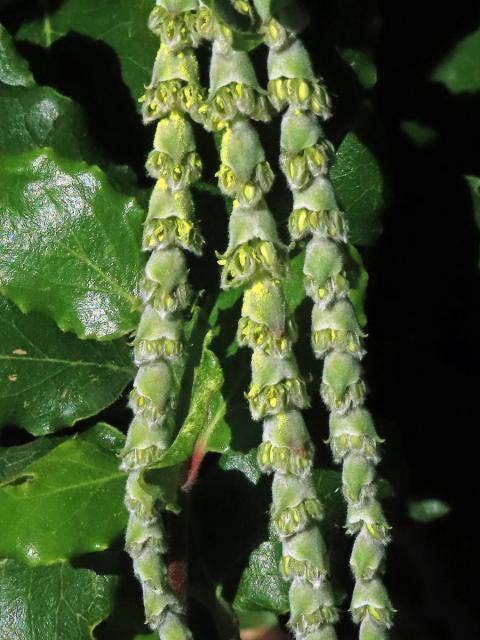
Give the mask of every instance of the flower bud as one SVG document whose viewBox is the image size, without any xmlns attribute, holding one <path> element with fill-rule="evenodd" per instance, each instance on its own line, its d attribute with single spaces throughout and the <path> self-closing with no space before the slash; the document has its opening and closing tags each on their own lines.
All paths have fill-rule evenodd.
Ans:
<svg viewBox="0 0 480 640">
<path fill-rule="evenodd" d="M 273 336 L 280 338 L 285 335 L 286 329 L 286 309 L 284 296 L 279 282 L 266 278 L 256 281 L 250 288 L 245 291 L 241 314 L 243 318 L 248 318 L 257 325 L 264 325 Z"/>
<path fill-rule="evenodd" d="M 317 358 L 323 357 L 328 351 L 333 349 L 348 353 L 358 358 L 362 358 L 364 354 L 362 347 L 362 338 L 364 335 L 359 326 L 352 306 L 350 302 L 346 300 L 340 300 L 331 307 L 326 309 L 322 309 L 318 306 L 314 306 L 312 314 L 312 347 Z"/>
<path fill-rule="evenodd" d="M 188 1 L 171 3 L 166 2 L 158 3 L 149 15 L 148 24 L 148 28 L 156 35 L 160 38 L 162 43 L 173 53 L 177 52 L 187 47 L 194 47 L 198 46 L 200 39 L 196 26 L 196 10 L 199 4 L 193 0 Z M 170 3 L 172 6 L 164 6 Z"/>
<path fill-rule="evenodd" d="M 338 614 L 330 587 L 328 583 L 324 583 L 317 587 L 315 587 L 308 582 L 300 581 L 293 581 L 289 591 L 289 596 L 291 615 L 289 623 L 295 630 L 298 635 L 308 633 L 317 630 L 321 625 L 335 623 L 338 619 Z"/>
<path fill-rule="evenodd" d="M 287 357 L 272 355 L 267 355 L 259 351 L 254 351 L 252 355 L 252 386 L 262 389 L 268 386 L 273 385 L 283 380 L 298 378 L 299 376 L 298 366 L 294 357 Z"/>
<path fill-rule="evenodd" d="M 169 446 L 169 430 L 165 428 L 165 424 L 152 424 L 147 421 L 141 416 L 136 415 L 131 423 L 127 434 L 127 438 L 122 453 L 122 460 L 121 467 L 123 471 L 138 469 L 146 466 L 156 461 Z"/>
<path fill-rule="evenodd" d="M 356 538 L 354 543 L 350 560 L 350 566 L 354 575 L 356 580 L 360 580 L 365 581 L 370 580 L 377 574 L 383 570 L 383 566 L 385 554 L 385 545 L 381 542 L 372 538 L 368 532 L 362 529 Z"/>
<path fill-rule="evenodd" d="M 279 246 L 283 246 L 280 241 L 277 230 L 275 221 L 271 213 L 267 208 L 263 200 L 256 209 L 250 209 L 239 206 L 234 207 L 229 222 L 229 242 L 227 251 L 230 251 L 240 245 L 254 239 L 258 239 L 271 242 Z"/>
<path fill-rule="evenodd" d="M 293 580 L 296 578 L 301 578 L 311 583 L 316 587 L 326 575 L 328 571 L 328 560 L 326 546 L 320 533 L 318 527 L 310 527 L 305 530 L 288 538 L 283 542 L 282 549 L 282 557 L 280 563 L 280 570 L 284 579 L 289 580 Z"/>
<path fill-rule="evenodd" d="M 367 459 L 363 455 L 356 453 L 351 453 L 344 458 L 342 473 L 342 484 L 343 492 L 347 502 L 356 503 L 363 503 L 375 494 L 375 486 L 374 482 L 375 476 L 375 467 L 373 462 Z"/>
<path fill-rule="evenodd" d="M 303 208 L 293 210 L 288 222 L 290 236 L 295 240 L 299 240 L 309 234 L 315 235 L 321 238 L 328 238 L 337 242 L 346 242 L 347 226 L 342 213 L 336 210 L 328 211 L 314 211 Z"/>
<path fill-rule="evenodd" d="M 373 538 L 381 543 L 386 544 L 389 540 L 389 533 L 390 527 L 387 522 L 380 504 L 377 500 L 370 498 L 363 502 L 353 503 L 348 503 L 346 528 L 347 532 L 352 535 L 358 533 L 362 528 Z"/>
<path fill-rule="evenodd" d="M 318 119 L 314 115 L 301 112 L 290 107 L 282 118 L 281 127 L 281 134 L 280 145 L 283 152 L 292 155 L 298 154 L 317 143 L 319 139 L 323 138 L 323 128 L 318 124 Z"/>
<path fill-rule="evenodd" d="M 173 112 L 167 117 L 160 119 L 157 125 L 153 143 L 154 149 L 167 155 L 176 163 L 180 162 L 187 154 L 195 151 L 195 142 L 192 127 L 185 117 L 177 112 Z"/>
<path fill-rule="evenodd" d="M 178 616 L 182 613 L 178 601 L 169 588 L 164 585 L 160 585 L 154 589 L 145 584 L 143 591 L 143 595 L 146 623 L 153 629 L 157 629 L 161 626 L 162 640 L 191 640 L 192 638 L 188 630 Z M 162 582 L 166 583 L 166 577 Z"/>
<path fill-rule="evenodd" d="M 223 87 L 233 83 L 250 87 L 258 91 L 262 91 L 258 82 L 253 65 L 247 53 L 242 51 L 237 51 L 230 49 L 225 52 L 218 43 L 214 41 L 212 49 L 212 54 L 210 66 L 210 100 Z"/>
<path fill-rule="evenodd" d="M 377 449 L 377 444 L 382 441 L 377 435 L 371 415 L 365 408 L 357 408 L 345 415 L 331 413 L 329 422 L 330 434 L 329 442 L 336 462 L 341 462 L 345 456 L 352 452 L 357 452 L 373 462 L 377 464 L 379 457 Z"/>
<path fill-rule="evenodd" d="M 167 548 L 164 531 L 160 520 L 147 523 L 133 514 L 130 514 L 125 537 L 126 541 L 125 548 L 132 557 L 137 557 L 147 545 L 158 554 L 162 554 L 166 552 Z"/>
<path fill-rule="evenodd" d="M 339 209 L 331 183 L 326 177 L 318 176 L 305 190 L 294 192 L 293 209 L 305 209 L 312 212 L 328 212 L 339 211 Z M 312 225 L 314 231 L 315 225 Z"/>
<path fill-rule="evenodd" d="M 390 627 L 392 623 L 392 618 L 394 611 L 387 592 L 382 582 L 378 579 L 374 579 L 366 582 L 357 581 L 353 593 L 351 607 L 351 611 L 353 619 L 357 623 L 369 618 L 379 626 Z M 372 637 L 377 638 L 374 634 Z"/>
<path fill-rule="evenodd" d="M 163 420 L 165 416 L 167 405 L 170 400 L 172 385 L 172 379 L 170 367 L 165 362 L 161 361 L 160 362 L 140 367 L 133 384 L 133 388 L 130 395 L 129 405 L 134 413 L 144 417 L 147 421 L 151 422 Z"/>
<path fill-rule="evenodd" d="M 310 478 L 299 478 L 295 476 L 278 473 L 274 475 L 272 486 L 272 521 L 278 535 L 282 538 L 290 536 L 303 530 L 311 523 L 320 520 L 323 514 L 321 505 L 312 482 Z"/>
<path fill-rule="evenodd" d="M 189 299 L 189 290 L 187 279 L 188 272 L 185 257 L 179 249 L 175 248 L 166 250 L 153 252 L 149 259 L 145 268 L 145 276 L 143 286 L 143 297 L 145 303 L 151 303 L 155 309 L 171 312 L 185 308 Z"/>
<path fill-rule="evenodd" d="M 160 83 L 172 80 L 180 80 L 192 86 L 200 86 L 198 67 L 198 63 L 193 51 L 187 49 L 176 54 L 169 52 L 166 46 L 162 44 L 158 51 L 153 68 L 151 81 L 146 90 L 153 89 Z"/>
<path fill-rule="evenodd" d="M 312 443 L 301 414 L 297 411 L 288 411 L 265 419 L 263 426 L 263 441 L 258 450 L 258 459 L 259 465 L 264 473 L 279 471 L 293 475 L 302 476 L 310 471 L 314 453 Z"/>
<path fill-rule="evenodd" d="M 331 351 L 325 358 L 322 378 L 321 391 L 322 398 L 330 411 L 334 411 L 338 413 L 343 414 L 352 409 L 363 404 L 366 393 L 366 388 L 363 378 L 363 371 L 358 359 L 348 354 L 336 351 Z"/>
<path fill-rule="evenodd" d="M 287 48 L 280 50 L 271 50 L 269 53 L 267 66 L 269 79 L 274 80 L 281 78 L 300 78 L 309 81 L 315 81 L 315 76 L 312 67 L 310 57 L 304 46 L 299 40 L 295 40 Z"/>
<path fill-rule="evenodd" d="M 304 267 L 305 283 L 306 292 L 320 309 L 324 309 L 334 301 L 346 297 L 348 290 L 348 283 L 344 269 L 344 255 L 338 244 L 330 240 L 313 238 L 307 245 Z"/>
<path fill-rule="evenodd" d="M 169 360 L 177 359 L 182 352 L 181 331 L 182 323 L 181 319 L 168 316 L 161 316 L 152 307 L 147 307 L 143 313 L 138 327 L 134 341 L 134 357 L 137 365 L 145 364 L 163 358 Z"/>
<path fill-rule="evenodd" d="M 362 621 L 360 625 L 359 634 L 359 640 L 388 640 L 389 635 L 385 627 L 377 622 L 373 619 L 367 615 Z"/>
<path fill-rule="evenodd" d="M 245 181 L 250 179 L 257 165 L 265 161 L 265 153 L 255 128 L 248 122 L 243 119 L 234 123 L 224 134 L 222 138 L 221 151 L 221 161 L 229 166 L 240 181 Z"/>
<path fill-rule="evenodd" d="M 129 474 L 126 484 L 126 491 L 125 502 L 128 509 L 135 514 L 136 517 L 141 519 L 148 524 L 152 524 L 156 522 L 158 513 L 157 511 L 158 493 L 158 489 L 145 483 L 143 476 L 141 471 L 135 471 Z"/>
</svg>

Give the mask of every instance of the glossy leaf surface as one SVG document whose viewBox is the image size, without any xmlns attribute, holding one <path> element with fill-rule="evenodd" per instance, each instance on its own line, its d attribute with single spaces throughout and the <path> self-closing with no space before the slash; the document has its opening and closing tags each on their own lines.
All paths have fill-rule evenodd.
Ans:
<svg viewBox="0 0 480 640">
<path fill-rule="evenodd" d="M 112 187 L 104 173 L 97 167 L 59 157 L 53 150 L 43 149 L 0 158 L 0 180 L 2 187 L 0 198 L 0 242 L 3 248 L 0 258 L 0 290 L 24 311 L 38 310 L 52 317 L 63 331 L 73 330 L 81 338 L 113 339 L 130 332 L 137 324 L 138 287 L 145 259 L 140 250 L 141 225 L 143 211 L 134 199 L 121 195 Z"/>
<path fill-rule="evenodd" d="M 94 415 L 115 401 L 133 376 L 134 371 L 129 348 L 123 339 L 105 343 L 81 341 L 73 335 L 62 333 L 51 320 L 37 313 L 24 314 L 10 302 L 0 298 L 0 330 L 2 337 L 0 344 L 0 425 L 11 424 L 22 426 L 34 435 L 43 435 L 73 424 L 79 420 Z"/>
</svg>

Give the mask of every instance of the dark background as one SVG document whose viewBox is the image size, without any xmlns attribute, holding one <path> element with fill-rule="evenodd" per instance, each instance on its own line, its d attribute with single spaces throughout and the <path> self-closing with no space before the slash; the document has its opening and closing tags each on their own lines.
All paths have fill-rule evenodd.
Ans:
<svg viewBox="0 0 480 640">
<path fill-rule="evenodd" d="M 331 34 L 335 0 L 305 2 L 313 18 L 303 37 L 318 69 L 333 92 L 337 128 L 331 129 L 334 140 L 360 109 L 372 106 L 380 122 L 378 138 L 370 137 L 371 146 L 388 169 L 390 200 L 379 245 L 363 252 L 371 276 L 367 304 L 369 339 L 366 369 L 371 391 L 370 405 L 386 443 L 382 475 L 391 480 L 397 492 L 389 512 L 394 528 L 394 539 L 390 549 L 387 582 L 398 613 L 391 639 L 440 640 L 473 640 L 479 637 L 477 602 L 479 568 L 476 519 L 478 502 L 479 450 L 480 313 L 478 280 L 479 234 L 474 224 L 471 201 L 463 175 L 480 175 L 480 94 L 455 96 L 429 79 L 432 70 L 457 41 L 480 26 L 479 1 L 437 4 L 408 0 L 379 2 L 379 18 L 373 26 L 378 33 L 375 56 L 379 81 L 367 98 L 353 82 L 344 82 L 349 72 L 332 50 L 332 42 L 351 47 L 374 3 L 369 0 L 347 3 L 341 27 Z M 50 84 L 80 101 L 96 118 L 90 122 L 100 144 L 116 162 L 129 162 L 145 185 L 143 162 L 150 145 L 151 133 L 143 128 L 118 78 L 118 68 L 103 45 L 72 35 L 68 41 L 57 43 L 48 65 L 41 49 L 24 43 L 19 49 L 29 60 L 38 82 Z M 440 498 L 451 507 L 449 516 L 421 526 L 407 517 L 407 499 Z M 434 129 L 438 135 L 433 143 L 420 149 L 400 128 L 404 120 L 414 120 Z M 35 2 L 10 2 L 0 18 L 13 32 L 19 16 L 26 16 Z M 338 635 L 343 640 L 356 637 L 352 627 L 346 622 Z M 102 60 L 98 69 L 87 62 Z"/>
</svg>

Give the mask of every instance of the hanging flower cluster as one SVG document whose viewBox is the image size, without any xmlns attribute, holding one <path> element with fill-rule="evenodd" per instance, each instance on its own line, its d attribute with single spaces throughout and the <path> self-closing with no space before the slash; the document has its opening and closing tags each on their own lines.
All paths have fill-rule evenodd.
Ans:
<svg viewBox="0 0 480 640">
<path fill-rule="evenodd" d="M 383 640 L 394 613 L 381 579 L 389 528 L 376 495 L 375 470 L 380 458 L 379 442 L 370 413 L 364 406 L 366 390 L 361 363 L 364 354 L 363 335 L 349 297 L 346 254 L 348 229 L 327 174 L 335 152 L 320 123 L 331 115 L 331 103 L 326 89 L 314 74 L 309 55 L 294 33 L 271 14 L 271 0 L 232 0 L 232 8 L 258 22 L 268 48 L 268 91 L 262 90 L 248 54 L 234 48 L 234 34 L 209 7 L 196 0 L 158 0 L 149 20 L 150 29 L 160 38 L 160 46 L 142 103 L 144 123 L 157 122 L 153 148 L 147 159 L 146 170 L 156 181 L 144 227 L 143 250 L 150 252 L 142 288 L 143 311 L 133 344 L 138 370 L 129 402 L 134 414 L 123 454 L 122 468 L 128 472 L 126 503 L 129 513 L 127 546 L 143 590 L 147 622 L 166 640 L 189 640 L 182 604 L 167 581 L 165 536 L 158 513 L 159 496 L 145 478 L 145 471 L 161 457 L 175 432 L 176 385 L 173 366 L 183 358 L 183 314 L 191 299 L 184 251 L 200 254 L 203 242 L 196 222 L 189 186 L 200 177 L 201 162 L 196 149 L 191 120 L 221 136 L 218 184 L 222 193 L 232 201 L 228 246 L 218 257 L 222 289 L 243 287 L 243 304 L 237 332 L 238 344 L 251 348 L 251 383 L 246 395 L 253 420 L 263 421 L 263 435 L 257 458 L 262 471 L 272 475 L 271 531 L 281 542 L 280 573 L 289 584 L 290 628 L 300 640 L 334 640 L 338 612 L 330 584 L 327 552 L 320 528 L 322 509 L 312 478 L 314 448 L 301 413 L 310 403 L 292 348 L 297 338 L 296 322 L 288 313 L 282 285 L 288 270 L 288 250 L 279 237 L 276 221 L 265 200 L 275 178 L 253 122 L 268 122 L 276 111 L 286 110 L 282 118 L 279 163 L 294 198 L 288 226 L 292 240 L 308 239 L 303 269 L 306 294 L 313 300 L 311 343 L 316 357 L 324 359 L 321 395 L 330 412 L 330 444 L 335 462 L 342 463 L 343 492 L 348 506 L 346 531 L 356 537 L 350 563 L 356 581 L 350 609 L 363 640 Z M 203 39 L 211 42 L 210 85 L 207 93 L 200 85 L 195 49 Z"/>
<path fill-rule="evenodd" d="M 342 474 L 343 494 L 348 505 L 346 531 L 356 537 L 350 562 L 355 580 L 355 586 L 351 603 L 352 618 L 360 625 L 360 639 L 377 640 L 386 638 L 386 630 L 391 626 L 393 609 L 381 578 L 384 569 L 385 547 L 389 540 L 389 527 L 376 496 L 375 467 L 380 459 L 379 442 L 371 415 L 364 406 L 366 389 L 360 362 L 364 355 L 363 334 L 348 296 L 349 284 L 346 273 L 346 245 L 348 234 L 345 219 L 337 204 L 327 172 L 333 155 L 332 145 L 325 137 L 320 121 L 329 117 L 331 105 L 327 92 L 315 76 L 308 53 L 294 34 L 280 24 L 270 13 L 268 3 L 256 0 L 255 4 L 263 22 L 263 29 L 270 49 L 268 59 L 268 86 L 271 102 L 277 110 L 286 109 L 281 122 L 280 165 L 293 196 L 293 209 L 289 221 L 289 230 L 293 240 L 308 238 L 303 269 L 306 294 L 313 300 L 311 339 L 315 357 L 324 359 L 321 395 L 330 413 L 330 444 L 335 462 L 343 463 Z"/>
<path fill-rule="evenodd" d="M 165 555 L 167 550 L 166 539 L 159 511 L 159 497 L 155 486 L 146 482 L 145 471 L 158 460 L 170 444 L 173 432 L 177 391 L 173 368 L 183 357 L 183 312 L 189 306 L 190 296 L 185 250 L 199 255 L 203 243 L 194 214 L 194 207 L 189 187 L 200 176 L 201 162 L 196 150 L 190 118 L 198 118 L 204 95 L 199 85 L 197 62 L 192 48 L 200 42 L 196 27 L 198 21 L 197 2 L 189 0 L 158 0 L 149 20 L 150 29 L 160 37 L 160 46 L 153 70 L 152 79 L 142 99 L 144 123 L 157 121 L 153 147 L 146 161 L 147 173 L 157 180 L 151 196 L 143 237 L 143 249 L 151 254 L 145 268 L 141 292 L 143 304 L 140 322 L 133 341 L 135 362 L 138 367 L 129 403 L 134 415 L 122 457 L 122 468 L 128 472 L 126 503 L 129 514 L 126 547 L 133 560 L 134 570 L 142 586 L 147 623 L 165 640 L 187 640 L 192 637 L 184 621 L 184 606 L 169 584 Z"/>
</svg>

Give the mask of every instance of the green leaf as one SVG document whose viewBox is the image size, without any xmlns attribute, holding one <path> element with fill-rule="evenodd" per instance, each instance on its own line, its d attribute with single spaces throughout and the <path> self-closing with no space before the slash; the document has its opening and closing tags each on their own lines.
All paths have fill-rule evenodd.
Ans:
<svg viewBox="0 0 480 640">
<path fill-rule="evenodd" d="M 34 83 L 32 75 L 25 60 L 17 53 L 12 38 L 0 23 L 0 83 L 13 86 L 21 86 L 26 87 L 30 86 Z"/>
<path fill-rule="evenodd" d="M 136 101 L 143 93 L 144 87 L 150 80 L 151 71 L 158 46 L 158 40 L 147 27 L 148 16 L 155 4 L 150 0 L 139 0 L 135 2 L 128 0 L 117 0 L 113 3 L 94 0 L 65 0 L 60 4 L 50 8 L 46 3 L 37 1 L 37 18 L 29 22 L 24 22 L 16 35 L 17 39 L 27 40 L 48 48 L 57 40 L 72 31 L 104 42 L 113 48 L 119 58 L 123 80 Z"/>
<path fill-rule="evenodd" d="M 480 91 L 480 28 L 460 41 L 435 69 L 432 74 L 432 79 L 443 84 L 451 93 L 458 94 L 466 92 L 471 93 Z"/>
<path fill-rule="evenodd" d="M 346 48 L 344 49 L 340 49 L 340 55 L 351 68 L 357 77 L 360 83 L 364 89 L 371 89 L 377 84 L 377 70 L 375 64 L 371 55 L 359 49 L 354 49 Z"/>
<path fill-rule="evenodd" d="M 104 173 L 97 167 L 59 157 L 51 148 L 0 158 L 0 181 L 2 188 L 0 199 L 0 290 L 24 311 L 38 310 L 53 318 L 63 331 L 72 330 L 81 338 L 112 339 L 133 331 L 138 321 L 138 290 L 145 259 L 140 250 L 143 212 L 135 200 L 120 194 L 112 187 Z"/>
<path fill-rule="evenodd" d="M 348 268 L 348 278 L 350 285 L 348 296 L 355 310 L 357 319 L 361 327 L 365 327 L 367 323 L 367 318 L 365 310 L 365 303 L 369 278 L 368 272 L 365 269 L 361 255 L 353 245 L 349 243 L 347 249 L 350 260 L 350 264 Z"/>
<path fill-rule="evenodd" d="M 444 501 L 436 499 L 426 499 L 422 500 L 410 500 L 408 503 L 408 513 L 411 519 L 420 523 L 428 523 L 444 517 L 450 512 L 450 507 Z"/>
<path fill-rule="evenodd" d="M 163 467 L 175 465 L 186 460 L 195 454 L 201 457 L 208 451 L 224 452 L 228 446 L 230 439 L 230 430 L 224 419 L 226 408 L 226 402 L 222 395 L 221 390 L 224 380 L 222 368 L 216 355 L 208 348 L 212 339 L 212 334 L 209 330 L 204 340 L 201 358 L 198 365 L 195 369 L 189 409 L 188 414 L 181 428 L 174 441 L 161 459 L 155 466 Z"/>
<path fill-rule="evenodd" d="M 79 436 L 82 440 L 88 442 L 115 454 L 119 454 L 124 446 L 125 440 L 125 435 L 115 427 L 103 422 L 99 422 L 90 428 Z"/>
<path fill-rule="evenodd" d="M 234 608 L 240 611 L 269 611 L 276 614 L 283 614 L 289 611 L 288 592 L 288 584 L 281 578 L 278 568 L 281 555 L 281 547 L 279 542 L 270 541 L 263 543 L 251 553 L 248 566 L 242 574 L 233 603 Z"/>
<path fill-rule="evenodd" d="M 20 470 L 17 465 L 16 474 L 8 483 L 4 482 L 0 489 L 0 517 L 3 524 L 0 540 L 0 555 L 23 561 L 30 565 L 46 565 L 73 558 L 81 554 L 105 549 L 126 528 L 127 516 L 123 503 L 125 483 L 125 474 L 119 471 L 117 455 L 110 450 L 92 442 L 86 437 L 73 437 L 55 447 Z"/>
<path fill-rule="evenodd" d="M 304 278 L 303 269 L 305 258 L 305 250 L 303 249 L 296 255 L 290 259 L 290 268 L 287 276 L 282 283 L 285 297 L 287 304 L 287 309 L 288 313 L 293 315 L 297 309 L 306 297 L 304 285 Z"/>
<path fill-rule="evenodd" d="M 133 376 L 134 370 L 129 349 L 124 340 L 102 343 L 81 341 L 71 334 L 63 334 L 52 321 L 37 313 L 25 315 L 10 302 L 0 298 L 0 333 L 2 337 L 0 344 L 0 426 L 7 424 L 20 425 L 35 435 L 43 435 L 73 424 L 79 420 L 94 415 L 115 401 Z"/>
<path fill-rule="evenodd" d="M 474 218 L 477 226 L 480 231 L 480 178 L 473 176 L 464 176 L 470 189 L 472 199 Z"/>
<path fill-rule="evenodd" d="M 52 148 L 63 156 L 76 159 L 83 159 L 91 162 L 96 161 L 99 155 L 88 135 L 87 124 L 81 107 L 73 101 L 48 87 L 31 86 L 27 87 L 0 87 L 0 114 L 2 125 L 0 132 L 0 152 L 4 154 L 12 154 L 47 146 Z"/>
<path fill-rule="evenodd" d="M 375 156 L 354 131 L 350 131 L 345 137 L 339 147 L 336 156 L 336 161 L 331 170 L 331 180 L 341 205 L 349 223 L 350 234 L 349 239 L 354 245 L 367 246 L 373 245 L 380 235 L 381 229 L 381 218 L 385 205 L 384 183 L 380 166 Z"/>
<path fill-rule="evenodd" d="M 65 439 L 58 437 L 50 438 L 39 438 L 28 444 L 18 446 L 0 447 L 0 487 L 11 482 L 20 476 L 24 469 L 38 459 L 53 449 Z"/>
<path fill-rule="evenodd" d="M 111 576 L 100 576 L 89 570 L 83 569 L 74 569 L 65 564 L 59 564 L 48 567 L 31 568 L 13 560 L 0 560 L 0 637 L 5 640 L 59 640 L 63 638 L 70 640 L 89 640 L 93 637 L 92 630 L 107 617 L 112 607 L 115 578 Z"/>
<path fill-rule="evenodd" d="M 313 470 L 313 478 L 317 494 L 324 508 L 324 517 L 322 520 L 322 530 L 329 529 L 335 529 L 339 523 L 343 523 L 345 519 L 345 505 L 342 493 L 341 471 L 318 468 Z"/>
<path fill-rule="evenodd" d="M 405 134 L 417 147 L 422 148 L 428 147 L 437 141 L 438 137 L 438 132 L 430 127 L 424 125 L 414 120 L 405 120 L 400 123 L 400 127 Z"/>
<path fill-rule="evenodd" d="M 278 619 L 276 615 L 270 612 L 262 611 L 245 611 L 247 612 L 238 611 L 239 625 L 241 629 L 259 629 L 266 630 L 278 626 Z"/>
<path fill-rule="evenodd" d="M 236 470 L 242 473 L 254 484 L 258 484 L 262 476 L 262 473 L 258 464 L 257 457 L 257 449 L 255 448 L 250 450 L 246 453 L 230 449 L 222 455 L 219 461 L 219 465 L 223 470 L 228 471 Z"/>
</svg>

